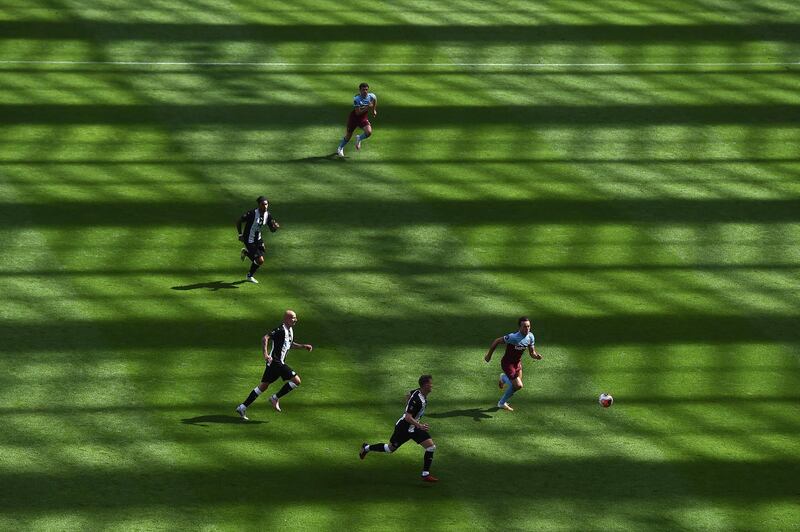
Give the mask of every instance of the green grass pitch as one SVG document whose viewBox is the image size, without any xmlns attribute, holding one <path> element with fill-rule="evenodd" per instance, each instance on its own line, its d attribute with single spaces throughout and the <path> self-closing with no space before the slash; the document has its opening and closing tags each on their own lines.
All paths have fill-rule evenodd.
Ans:
<svg viewBox="0 0 800 532">
<path fill-rule="evenodd" d="M 405 0 L 350 4 L 331 0 L 259 1 L 8 0 L 0 15 L 0 530 L 68 530 L 791 530 L 800 527 L 800 13 L 795 0 Z M 249 408 L 252 423 L 241 423 L 234 410 L 261 377 L 259 341 L 289 307 L 299 314 L 296 337 L 317 347 L 313 352 L 291 351 L 288 360 L 304 379 L 277 414 L 263 397 Z M 356 456 L 361 441 L 387 441 L 405 395 L 421 373 L 433 373 L 435 386 L 425 416 L 438 447 L 433 467 L 440 484 L 421 484 L 422 450 L 411 442 L 392 455 Z M 514 413 L 496 412 L 498 364 L 481 361 L 492 339 L 513 329 L 521 314 L 530 314 L 542 362 L 525 361 L 525 388 L 513 398 Z M 283 230 L 267 237 L 268 255 L 257 286 L 246 284 L 233 222 L 261 194 L 267 194 Z M 342 160 L 332 157 L 360 81 L 367 81 L 380 100 L 374 136 Z M 602 410 L 595 399 L 603 391 L 614 393 L 616 405 Z"/>
</svg>

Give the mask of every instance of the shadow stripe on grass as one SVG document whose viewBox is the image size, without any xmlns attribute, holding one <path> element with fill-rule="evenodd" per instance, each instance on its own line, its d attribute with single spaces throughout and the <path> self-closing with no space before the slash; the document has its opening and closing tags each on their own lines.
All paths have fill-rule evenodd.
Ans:
<svg viewBox="0 0 800 532">
<path fill-rule="evenodd" d="M 139 404 L 84 406 L 76 406 L 61 404 L 0 407 L 0 416 L 79 416 L 99 414 L 110 415 L 166 415 L 174 413 L 176 418 L 191 418 L 190 413 L 202 412 L 206 415 L 217 415 L 243 422 L 228 404 L 192 402 L 173 404 Z M 718 407 L 740 408 L 747 405 L 800 405 L 800 395 L 777 394 L 773 395 L 755 394 L 749 395 L 706 394 L 702 395 L 652 394 L 647 396 L 639 395 L 615 396 L 615 409 L 622 407 L 656 406 L 666 414 L 681 414 L 686 406 L 706 405 Z M 401 410 L 406 402 L 400 393 L 394 398 L 364 393 L 359 399 L 350 395 L 345 399 L 337 400 L 327 397 L 316 400 L 314 395 L 292 396 L 291 411 L 297 414 L 305 412 L 312 414 L 321 410 L 331 410 L 344 412 L 350 410 Z M 483 406 L 481 397 L 457 398 L 440 396 L 431 399 L 432 405 L 425 413 L 426 418 L 471 417 L 466 413 L 477 407 L 495 411 L 492 404 Z M 554 396 L 539 392 L 534 395 L 516 396 L 522 401 L 550 407 L 587 408 L 599 408 L 596 397 Z M 256 407 L 263 417 L 275 421 L 274 415 L 268 402 L 256 403 Z M 717 430 L 726 432 L 739 430 L 735 427 L 720 427 L 692 426 L 699 433 Z M 497 389 L 491 385 L 492 378 L 487 376 L 486 386 L 479 391 L 487 394 L 496 401 Z M 800 418 L 793 426 L 781 426 L 782 431 L 800 431 Z M 591 431 L 590 427 L 564 427 L 571 432 Z M 636 427 L 643 432 L 661 432 L 651 427 Z M 771 371 L 782 372 L 788 368 L 771 368 Z M 498 430 L 511 430 L 502 425 Z M 717 368 L 710 368 L 710 372 L 716 372 Z M 119 378 L 110 375 L 108 379 Z M 324 383 L 314 383 L 318 387 Z M 668 367 L 664 372 L 669 373 Z"/>
<path fill-rule="evenodd" d="M 556 199 L 528 200 L 492 199 L 480 200 L 448 200 L 430 199 L 418 202 L 390 200 L 316 200 L 284 201 L 280 198 L 272 198 L 271 211 L 288 232 L 293 227 L 310 225 L 385 228 L 404 227 L 409 225 L 438 224 L 447 226 L 514 225 L 576 224 L 589 226 L 600 223 L 700 224 L 721 223 L 788 223 L 800 221 L 800 198 L 786 199 L 640 199 L 584 200 Z M 211 202 L 171 201 L 140 201 L 111 199 L 107 202 L 46 201 L 0 202 L 0 226 L 18 227 L 112 227 L 173 226 L 177 223 L 183 227 L 231 227 L 245 209 L 252 207 L 244 197 L 240 206 L 233 208 L 229 199 Z M 30 216 L 45 211 L 49 216 Z"/>
<path fill-rule="evenodd" d="M 573 262 L 546 264 L 483 264 L 469 265 L 458 263 L 401 261 L 388 257 L 379 264 L 333 266 L 317 263 L 269 263 L 269 276 L 326 275 L 355 274 L 361 273 L 395 275 L 436 275 L 447 276 L 464 273 L 505 273 L 518 274 L 543 272 L 548 273 L 669 272 L 772 272 L 797 273 L 800 278 L 800 263 L 685 263 L 681 264 L 611 263 L 578 264 Z M 170 286 L 171 290 L 183 291 L 228 289 L 241 278 L 231 279 L 232 271 L 230 266 L 189 268 L 183 267 L 113 267 L 87 268 L 79 266 L 55 270 L 46 268 L 0 269 L 0 278 L 87 277 L 137 277 L 160 276 L 179 277 L 196 279 L 200 276 L 212 276 L 212 280 L 190 281 Z M 765 294 L 786 294 L 786 289 L 781 287 L 759 286 L 759 292 Z M 184 249 L 187 253 L 198 248 L 195 244 L 188 243 L 184 246 L 172 246 L 172 250 Z M 222 254 L 238 256 L 239 246 L 235 243 Z M 645 293 L 650 289 L 625 287 L 625 293 Z M 116 298 L 115 293 L 104 296 L 86 296 L 90 299 Z M 164 297 L 152 294 L 139 294 L 136 298 Z M 121 254 L 130 248 L 121 243 L 119 247 Z M 710 287 L 705 293 L 712 293 Z"/>
<path fill-rule="evenodd" d="M 747 125 L 785 125 L 797 128 L 800 121 L 800 105 L 786 104 L 723 104 L 689 105 L 673 104 L 668 105 L 533 105 L 461 106 L 386 106 L 375 123 L 376 127 L 404 128 L 457 126 L 472 130 L 477 126 L 490 124 L 529 128 L 551 125 L 577 129 L 581 126 L 616 126 L 690 125 L 701 126 L 734 124 Z M 137 105 L 97 104 L 0 104 L 0 113 L 3 125 L 28 124 L 73 125 L 101 124 L 118 125 L 151 125 L 173 130 L 185 129 L 205 125 L 227 125 L 238 129 L 271 130 L 297 129 L 298 124 L 309 126 L 328 125 L 338 129 L 346 120 L 346 109 L 341 106 L 257 104 L 213 104 L 196 105 L 159 104 Z"/>
<path fill-rule="evenodd" d="M 42 20 L 0 20 L 0 39 L 71 40 L 84 40 L 96 43 L 127 41 L 152 41 L 170 43 L 200 42 L 206 44 L 233 42 L 276 43 L 309 43 L 362 42 L 410 44 L 420 43 L 432 46 L 460 43 L 481 47 L 487 43 L 507 43 L 516 45 L 550 43 L 602 44 L 613 43 L 636 45 L 662 43 L 676 43 L 686 45 L 705 43 L 719 43 L 780 42 L 793 43 L 800 42 L 800 24 L 789 22 L 755 22 L 744 24 L 725 24 L 701 22 L 693 24 L 548 24 L 526 25 L 520 24 L 444 25 L 392 24 L 381 25 L 355 24 L 318 25 L 310 24 L 242 24 L 122 22 L 83 19 L 66 21 Z"/>
<path fill-rule="evenodd" d="M 20 354 L 42 352 L 92 352 L 94 357 L 103 358 L 103 352 L 124 349 L 153 349 L 156 357 L 159 349 L 188 349 L 195 347 L 226 350 L 241 349 L 248 352 L 256 349 L 266 327 L 262 319 L 205 318 L 197 319 L 121 319 L 97 321 L 56 320 L 44 328 L 41 323 L 4 321 L 0 326 L 0 353 Z M 682 313 L 678 314 L 622 314 L 592 317 L 546 314 L 534 315 L 534 327 L 539 345 L 594 346 L 641 344 L 653 345 L 695 342 L 722 345 L 745 343 L 800 343 L 800 315 L 752 314 L 744 316 Z M 344 313 L 340 315 L 329 315 L 323 324 L 305 320 L 303 336 L 310 339 L 318 335 L 324 342 L 316 346 L 322 353 L 328 346 L 352 351 L 354 338 L 370 337 L 373 331 L 382 331 L 374 347 L 419 345 L 425 347 L 483 347 L 498 334 L 514 328 L 508 317 L 478 316 L 457 316 L 460 334 L 442 335 L 440 331 L 452 329 L 453 316 L 419 314 L 419 318 L 367 317 L 354 316 Z M 367 341 L 359 349 L 371 349 Z"/>
<path fill-rule="evenodd" d="M 262 464 L 239 465 L 231 455 L 230 462 L 213 469 L 167 468 L 153 465 L 146 469 L 104 471 L 100 469 L 43 473 L 0 473 L 0 483 L 8 494 L 0 499 L 0 508 L 14 512 L 66 510 L 77 508 L 120 508 L 153 506 L 174 508 L 234 504 L 253 499 L 253 478 L 293 479 L 280 484 L 280 497 L 258 499 L 265 509 L 272 505 L 302 505 L 308 502 L 338 504 L 352 494 L 353 486 L 370 486 L 359 494 L 360 501 L 388 502 L 397 500 L 398 489 L 411 498 L 408 488 L 419 483 L 417 470 L 388 457 L 370 457 L 363 463 L 339 464 L 321 455 L 290 463 L 275 463 L 265 459 Z M 767 501 L 791 501 L 800 496 L 800 461 L 793 459 L 763 461 L 703 459 L 691 461 L 645 461 L 607 457 L 560 460 L 503 462 L 452 456 L 444 463 L 448 448 L 440 442 L 440 474 L 444 479 L 446 470 L 453 475 L 448 481 L 460 487 L 457 497 L 472 504 L 496 504 L 486 500 L 483 483 L 508 467 L 527 482 L 527 494 L 508 493 L 507 498 L 528 501 L 532 491 L 538 499 L 590 500 L 655 500 L 667 498 L 694 504 L 697 499 L 737 501 L 745 507 Z M 415 496 L 433 501 L 439 498 L 419 493 Z M 353 439 L 354 458 L 359 440 Z"/>
</svg>

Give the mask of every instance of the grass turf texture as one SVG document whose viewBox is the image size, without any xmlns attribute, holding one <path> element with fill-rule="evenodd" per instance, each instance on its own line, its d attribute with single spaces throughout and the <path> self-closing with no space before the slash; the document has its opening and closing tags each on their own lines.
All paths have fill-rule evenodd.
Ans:
<svg viewBox="0 0 800 532">
<path fill-rule="evenodd" d="M 798 358 L 800 303 L 800 73 L 796 67 L 748 64 L 797 62 L 800 16 L 793 2 L 427 2 L 403 1 L 357 9 L 322 0 L 303 0 L 278 8 L 269 3 L 39 2 L 8 3 L 0 23 L 0 61 L 283 62 L 283 67 L 0 63 L 0 294 L 0 416 L 0 528 L 54 529 L 270 528 L 431 529 L 792 529 L 800 520 L 800 420 Z M 248 410 L 253 422 L 243 425 L 232 411 L 261 376 L 259 339 L 287 307 L 298 311 L 297 339 L 317 344 L 315 352 L 291 351 L 289 361 L 304 379 L 277 415 L 262 398 Z M 438 447 L 433 470 L 444 480 L 434 487 L 417 481 L 423 451 L 410 443 L 394 454 L 357 459 L 358 443 L 386 441 L 403 405 L 402 395 L 424 371 L 436 378 L 426 417 Z M 513 398 L 515 413 L 495 412 L 497 365 L 480 361 L 487 346 L 523 313 L 531 315 L 543 362 L 526 361 L 526 388 Z M 232 223 L 265 192 L 283 231 L 267 237 L 269 252 L 258 286 L 245 285 Z M 350 97 L 365 80 L 381 100 L 373 137 L 344 161 L 329 158 L 341 136 Z M 458 64 L 539 62 L 577 65 L 546 68 Z M 615 407 L 601 410 L 595 399 L 602 390 L 615 394 Z M 582 63 L 627 64 L 587 69 Z"/>
</svg>

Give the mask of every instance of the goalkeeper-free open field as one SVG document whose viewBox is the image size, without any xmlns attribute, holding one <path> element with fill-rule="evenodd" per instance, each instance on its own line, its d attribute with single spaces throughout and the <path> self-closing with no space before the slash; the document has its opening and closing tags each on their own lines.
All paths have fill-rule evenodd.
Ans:
<svg viewBox="0 0 800 532">
<path fill-rule="evenodd" d="M 800 8 L 790 0 L 507 0 L 409 0 L 352 4 L 331 1 L 8 0 L 0 12 L 0 529 L 71 530 L 765 530 L 797 530 L 800 516 Z M 286 360 L 304 380 L 275 413 L 264 395 L 249 408 L 247 424 L 233 412 L 262 376 L 260 340 L 289 307 L 297 312 L 296 339 L 316 349 L 291 351 Z M 435 377 L 425 417 L 437 446 L 433 467 L 438 485 L 419 482 L 423 450 L 410 442 L 391 455 L 357 456 L 361 442 L 386 442 L 422 372 Z M 500 351 L 489 366 L 481 360 L 493 338 L 514 330 L 518 316 L 530 315 L 542 361 L 525 360 L 524 389 L 513 397 L 514 413 L 496 412 Z M 245 283 L 234 222 L 263 193 L 283 229 L 266 237 L 267 259 L 255 285 Z M 372 136 L 357 153 L 351 141 L 342 160 L 332 156 L 361 81 L 380 99 Z M 601 391 L 616 397 L 610 410 L 596 404 Z"/>
</svg>

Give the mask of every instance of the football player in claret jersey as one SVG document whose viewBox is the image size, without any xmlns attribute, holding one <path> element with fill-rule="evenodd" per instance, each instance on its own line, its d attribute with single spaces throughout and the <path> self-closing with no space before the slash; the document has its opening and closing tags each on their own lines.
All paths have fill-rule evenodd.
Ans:
<svg viewBox="0 0 800 532">
<path fill-rule="evenodd" d="M 282 324 L 265 335 L 262 339 L 262 350 L 264 359 L 266 363 L 266 368 L 261 378 L 260 384 L 253 389 L 243 403 L 235 409 L 243 420 L 249 420 L 246 413 L 247 407 L 263 393 L 271 383 L 282 377 L 284 383 L 283 387 L 275 394 L 270 397 L 270 401 L 275 410 L 281 411 L 279 399 L 299 386 L 301 382 L 299 375 L 285 362 L 286 353 L 291 349 L 301 348 L 310 352 L 314 347 L 310 344 L 295 343 L 293 326 L 297 323 L 297 314 L 292 310 L 286 310 L 284 316 Z"/>
<path fill-rule="evenodd" d="M 498 345 L 506 344 L 505 353 L 501 360 L 502 371 L 498 384 L 501 390 L 508 386 L 497 404 L 498 408 L 513 411 L 508 401 L 512 395 L 523 387 L 522 378 L 522 356 L 526 349 L 532 358 L 541 361 L 542 357 L 535 348 L 535 338 L 531 331 L 531 324 L 529 318 L 523 316 L 518 319 L 519 330 L 494 340 L 484 358 L 487 363 L 491 360 L 493 354 Z"/>
<path fill-rule="evenodd" d="M 427 397 L 432 389 L 432 375 L 422 375 L 418 380 L 419 388 L 409 392 L 404 414 L 396 423 L 393 433 L 388 444 L 384 443 L 369 444 L 363 443 L 359 452 L 359 457 L 363 460 L 369 452 L 381 452 L 392 453 L 411 438 L 425 449 L 422 475 L 420 480 L 432 483 L 439 480 L 429 473 L 436 447 L 428 431 L 429 425 L 419 421 L 423 414 L 427 403 Z"/>
<path fill-rule="evenodd" d="M 341 141 L 337 149 L 337 156 L 344 157 L 344 147 L 350 140 L 354 131 L 358 128 L 363 129 L 363 134 L 357 135 L 355 144 L 356 150 L 360 150 L 362 141 L 371 136 L 372 132 L 372 126 L 369 120 L 369 113 L 374 118 L 377 114 L 377 96 L 373 93 L 369 92 L 369 86 L 366 82 L 359 85 L 359 94 L 354 96 L 353 105 L 353 109 L 348 118 L 345 135 Z"/>
</svg>

